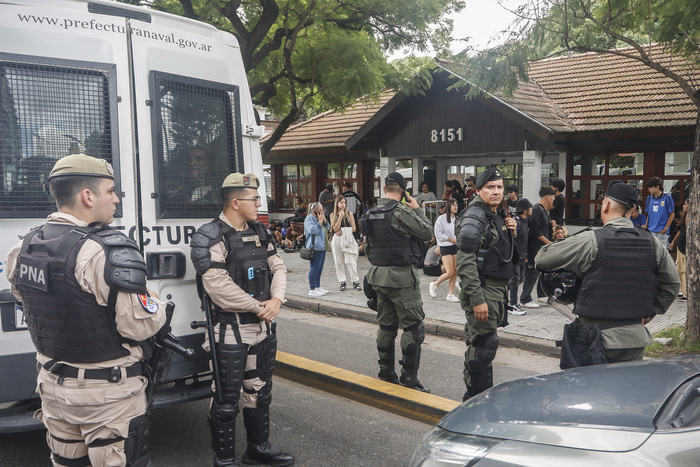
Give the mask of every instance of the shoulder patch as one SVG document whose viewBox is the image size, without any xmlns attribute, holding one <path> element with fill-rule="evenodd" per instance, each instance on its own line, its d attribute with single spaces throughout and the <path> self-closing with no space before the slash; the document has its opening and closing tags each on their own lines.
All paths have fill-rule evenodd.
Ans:
<svg viewBox="0 0 700 467">
<path fill-rule="evenodd" d="M 139 294 L 138 297 L 141 304 L 145 310 L 151 314 L 155 314 L 159 308 L 159 306 L 156 300 L 143 294 Z"/>
</svg>

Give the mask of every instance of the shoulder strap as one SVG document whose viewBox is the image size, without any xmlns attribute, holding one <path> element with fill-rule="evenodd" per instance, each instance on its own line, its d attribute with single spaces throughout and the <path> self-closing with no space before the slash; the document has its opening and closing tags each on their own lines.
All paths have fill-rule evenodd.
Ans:
<svg viewBox="0 0 700 467">
<path fill-rule="evenodd" d="M 94 229 L 87 227 L 76 227 L 66 234 L 60 245 L 56 252 L 56 256 L 61 257 L 66 257 L 76 244 L 83 239 L 89 236 L 93 233 Z"/>
<path fill-rule="evenodd" d="M 22 248 L 21 246 L 20 254 L 25 254 L 28 252 L 31 241 L 34 236 L 38 231 L 41 227 L 38 227 L 31 230 L 27 233 L 23 239 Z"/>
</svg>

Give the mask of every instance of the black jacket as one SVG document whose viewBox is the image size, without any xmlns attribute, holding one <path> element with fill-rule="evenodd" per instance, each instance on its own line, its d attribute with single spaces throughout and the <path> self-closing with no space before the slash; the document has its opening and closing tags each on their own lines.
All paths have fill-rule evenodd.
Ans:
<svg viewBox="0 0 700 467">
<path fill-rule="evenodd" d="M 550 219 L 546 210 L 539 203 L 534 206 L 532 215 L 528 218 L 529 236 L 527 257 L 530 262 L 534 262 L 534 259 L 537 253 L 544 244 L 537 237 L 542 236 L 550 240 L 551 234 Z"/>
</svg>

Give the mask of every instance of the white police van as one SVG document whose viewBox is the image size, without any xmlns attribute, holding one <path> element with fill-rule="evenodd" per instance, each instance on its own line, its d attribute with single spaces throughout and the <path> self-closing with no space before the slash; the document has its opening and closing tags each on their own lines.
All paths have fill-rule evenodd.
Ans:
<svg viewBox="0 0 700 467">
<path fill-rule="evenodd" d="M 219 214 L 218 190 L 227 173 L 252 172 L 264 179 L 259 143 L 262 130 L 256 123 L 239 47 L 234 36 L 205 24 L 185 18 L 105 0 L 0 0 L 0 240 L 0 300 L 1 318 L 0 355 L 0 433 L 24 431 L 42 427 L 31 415 L 40 402 L 34 392 L 36 377 L 35 352 L 20 311 L 16 308 L 5 273 L 7 252 L 30 228 L 40 225 L 56 207 L 45 188 L 46 177 L 56 160 L 78 151 L 110 161 L 115 169 L 115 179 L 121 200 L 113 225 L 139 242 L 148 264 L 149 288 L 176 304 L 172 332 L 182 338 L 182 343 L 197 352 L 191 361 L 175 355 L 167 377 L 170 383 L 159 386 L 154 394 L 157 407 L 208 397 L 210 381 L 207 359 L 201 348 L 203 330 L 193 331 L 189 322 L 203 319 L 195 287 L 195 272 L 189 260 L 189 242 L 198 227 Z M 263 195 L 262 220 L 267 220 L 267 206 Z"/>
</svg>

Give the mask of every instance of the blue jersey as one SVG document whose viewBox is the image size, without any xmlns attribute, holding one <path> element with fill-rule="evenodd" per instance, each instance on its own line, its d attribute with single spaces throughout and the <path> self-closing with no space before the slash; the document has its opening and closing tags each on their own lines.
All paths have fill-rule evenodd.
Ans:
<svg viewBox="0 0 700 467">
<path fill-rule="evenodd" d="M 630 219 L 634 226 L 642 227 L 646 224 L 647 217 L 646 215 L 639 213 L 636 219 L 632 217 L 630 217 Z"/>
<path fill-rule="evenodd" d="M 660 231 L 665 228 L 671 213 L 674 213 L 674 204 L 670 195 L 666 193 L 662 193 L 660 197 L 656 198 L 652 195 L 647 196 L 647 203 L 646 207 L 648 219 L 648 230 L 655 233 Z"/>
</svg>

